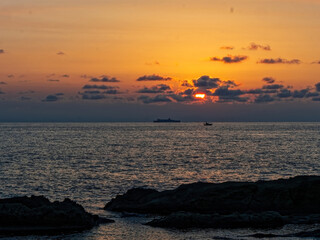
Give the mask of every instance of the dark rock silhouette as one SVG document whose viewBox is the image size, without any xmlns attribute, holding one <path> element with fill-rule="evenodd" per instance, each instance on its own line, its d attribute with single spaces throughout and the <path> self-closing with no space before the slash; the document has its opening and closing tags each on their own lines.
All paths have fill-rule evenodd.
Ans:
<svg viewBox="0 0 320 240">
<path fill-rule="evenodd" d="M 51 202 L 46 198 L 42 196 L 34 196 L 28 197 L 17 197 L 5 199 L 0 199 L 0 234 L 28 234 L 41 233 L 50 234 L 73 231 L 79 231 L 91 228 L 101 223 L 113 222 L 112 220 L 104 219 L 86 212 L 82 206 L 67 198 L 62 202 L 54 201 L 56 202 Z"/>
<path fill-rule="evenodd" d="M 254 228 L 271 228 L 282 227 L 286 222 L 285 218 L 278 213 L 269 211 L 271 212 L 256 213 L 246 214 L 235 213 L 226 215 L 214 214 L 184 213 L 186 212 L 173 213 L 163 218 L 153 220 L 145 225 L 157 227 L 172 228 L 182 229 L 191 228 Z"/>
<path fill-rule="evenodd" d="M 155 190 L 149 189 L 133 188 L 123 195 L 119 195 L 106 204 L 105 209 L 110 211 L 145 213 L 164 215 L 173 214 L 164 218 L 152 221 L 149 224 L 153 226 L 174 227 L 178 228 L 187 227 L 269 227 L 280 226 L 287 223 L 311 223 L 320 222 L 320 176 L 299 176 L 288 179 L 282 179 L 270 181 L 244 182 L 228 182 L 216 184 L 212 183 L 197 183 L 182 185 L 176 189 L 159 192 Z"/>
</svg>

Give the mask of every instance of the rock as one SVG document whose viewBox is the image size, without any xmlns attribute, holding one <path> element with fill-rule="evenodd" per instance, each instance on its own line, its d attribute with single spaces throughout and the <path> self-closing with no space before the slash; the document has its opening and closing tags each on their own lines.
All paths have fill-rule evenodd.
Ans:
<svg viewBox="0 0 320 240">
<path fill-rule="evenodd" d="M 92 228 L 101 222 L 101 219 L 97 216 L 86 212 L 82 206 L 67 198 L 62 202 L 54 201 L 56 202 L 51 202 L 46 198 L 42 196 L 34 196 L 28 197 L 17 197 L 5 199 L 0 199 L 0 234 L 21 234 L 48 233 L 52 234 L 70 231 L 79 231 Z"/>
<path fill-rule="evenodd" d="M 297 215 L 320 214 L 320 176 L 300 176 L 294 178 L 269 181 L 247 182 L 228 182 L 216 184 L 212 183 L 197 183 L 182 185 L 176 189 L 159 192 L 152 189 L 133 188 L 123 195 L 119 195 L 106 204 L 105 209 L 111 211 L 124 212 L 147 213 L 163 215 L 167 215 L 171 213 L 180 211 L 209 214 L 217 213 L 222 214 L 231 214 L 235 212 L 245 213 L 249 211 L 256 212 L 276 211 L 283 215 L 289 215 L 293 214 Z"/>
<path fill-rule="evenodd" d="M 161 227 L 186 228 L 237 228 L 241 227 L 262 228 L 270 228 L 279 227 L 287 223 L 298 224 L 303 224 L 320 223 L 320 176 L 299 176 L 294 178 L 269 181 L 245 182 L 228 182 L 216 184 L 212 183 L 197 183 L 182 185 L 176 189 L 159 192 L 152 189 L 133 188 L 123 195 L 119 195 L 106 204 L 105 209 L 112 211 L 162 215 L 166 217 L 149 222 L 148 225 Z"/>
<path fill-rule="evenodd" d="M 190 213 L 181 212 L 177 213 L 173 213 L 168 216 L 158 219 L 153 220 L 145 225 L 157 227 L 172 228 L 182 229 L 193 228 L 272 228 L 281 227 L 285 224 L 285 220 L 279 213 L 275 212 L 269 212 L 257 213 L 245 214 L 235 213 L 226 215 L 214 214 L 208 214 Z"/>
</svg>

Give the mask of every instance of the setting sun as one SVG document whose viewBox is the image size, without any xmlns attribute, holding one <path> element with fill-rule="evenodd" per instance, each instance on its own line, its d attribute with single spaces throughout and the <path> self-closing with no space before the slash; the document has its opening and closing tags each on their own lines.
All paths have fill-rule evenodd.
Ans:
<svg viewBox="0 0 320 240">
<path fill-rule="evenodd" d="M 198 98 L 203 99 L 207 96 L 204 94 L 196 94 L 195 97 Z"/>
</svg>

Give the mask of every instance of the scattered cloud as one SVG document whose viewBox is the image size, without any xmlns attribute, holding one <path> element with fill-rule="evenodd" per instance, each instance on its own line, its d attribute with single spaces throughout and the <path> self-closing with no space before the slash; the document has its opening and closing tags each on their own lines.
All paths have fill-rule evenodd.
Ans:
<svg viewBox="0 0 320 240">
<path fill-rule="evenodd" d="M 6 52 L 2 49 L 0 49 L 0 54 L 4 54 Z"/>
<path fill-rule="evenodd" d="M 1 80 L 0 85 L 6 85 L 7 83 L 2 81 Z"/>
<path fill-rule="evenodd" d="M 61 80 L 55 79 L 49 79 L 46 81 L 51 82 L 59 82 Z"/>
<path fill-rule="evenodd" d="M 276 59 L 272 58 L 269 59 L 265 58 L 267 59 L 262 59 L 257 62 L 257 63 L 266 64 L 299 64 L 302 62 L 298 59 L 295 59 L 289 60 L 281 58 L 274 58 Z"/>
<path fill-rule="evenodd" d="M 55 95 L 49 95 L 44 99 L 41 101 L 46 102 L 53 102 L 58 100 L 58 97 Z"/>
<path fill-rule="evenodd" d="M 226 80 L 228 81 L 224 81 L 221 83 L 225 86 L 230 87 L 236 87 L 240 85 L 238 84 L 232 80 Z"/>
<path fill-rule="evenodd" d="M 320 64 L 320 61 L 315 61 L 313 62 L 311 63 L 313 64 Z"/>
<path fill-rule="evenodd" d="M 61 56 L 65 55 L 65 53 L 61 51 L 57 52 L 56 54 Z"/>
<path fill-rule="evenodd" d="M 111 78 L 104 76 L 100 78 L 91 78 L 91 80 L 89 81 L 94 82 L 119 82 L 121 81 L 113 77 Z"/>
<path fill-rule="evenodd" d="M 82 87 L 84 88 L 81 89 L 95 89 L 108 90 L 112 90 L 118 88 L 118 87 L 111 86 L 101 85 L 90 85 L 88 84 Z"/>
<path fill-rule="evenodd" d="M 259 95 L 254 101 L 256 103 L 264 103 L 271 102 L 276 101 L 274 100 L 276 99 L 271 96 L 267 94 L 263 95 Z"/>
<path fill-rule="evenodd" d="M 165 84 L 160 84 L 149 88 L 148 87 L 144 87 L 144 88 L 137 91 L 139 93 L 162 93 L 167 92 L 171 90 L 170 86 L 169 86 Z"/>
<path fill-rule="evenodd" d="M 116 89 L 112 89 L 105 91 L 102 93 L 107 94 L 118 94 L 122 93 L 120 92 Z"/>
<path fill-rule="evenodd" d="M 269 84 L 273 84 L 275 81 L 275 79 L 271 77 L 266 77 L 261 80 Z"/>
<path fill-rule="evenodd" d="M 259 50 L 259 49 L 267 51 L 271 51 L 271 47 L 268 45 L 262 45 L 254 43 L 251 43 L 250 46 L 249 46 L 245 49 L 252 50 Z"/>
<path fill-rule="evenodd" d="M 82 99 L 87 100 L 99 100 L 107 98 L 104 96 L 106 95 L 100 94 L 84 94 L 80 93 L 81 96 L 82 94 Z"/>
<path fill-rule="evenodd" d="M 186 80 L 182 82 L 181 85 L 181 86 L 188 87 L 193 87 L 193 85 L 191 84 Z"/>
<path fill-rule="evenodd" d="M 5 94 L 5 92 L 3 92 L 0 88 L 0 94 Z"/>
<path fill-rule="evenodd" d="M 318 92 L 308 92 L 306 95 L 307 98 L 314 97 L 316 97 L 320 95 Z"/>
<path fill-rule="evenodd" d="M 218 78 L 210 78 L 209 76 L 205 75 L 203 76 L 202 76 L 198 79 L 193 81 L 194 86 L 200 89 L 213 89 L 219 87 L 219 85 L 221 82 L 222 81 Z"/>
<path fill-rule="evenodd" d="M 232 46 L 221 46 L 220 49 L 225 50 L 232 50 L 235 48 Z"/>
<path fill-rule="evenodd" d="M 138 101 L 140 101 L 146 104 L 155 103 L 165 103 L 172 102 L 172 100 L 165 95 L 158 95 L 154 97 L 151 97 L 143 95 L 138 97 Z"/>
<path fill-rule="evenodd" d="M 71 77 L 67 74 L 64 74 L 60 76 L 64 78 L 68 78 Z"/>
<path fill-rule="evenodd" d="M 315 84 L 316 90 L 316 91 L 320 92 L 320 82 Z"/>
<path fill-rule="evenodd" d="M 288 98 L 292 96 L 292 92 L 288 89 L 281 89 L 279 93 L 276 95 L 280 98 Z"/>
<path fill-rule="evenodd" d="M 265 85 L 262 87 L 263 89 L 274 90 L 280 89 L 284 87 L 283 85 L 279 84 L 272 84 L 270 85 Z"/>
<path fill-rule="evenodd" d="M 246 92 L 242 92 L 244 91 L 238 89 L 236 90 L 230 90 L 228 86 L 223 86 L 218 88 L 217 88 L 213 94 L 213 96 L 225 97 L 228 96 L 237 96 L 242 95 Z"/>
<path fill-rule="evenodd" d="M 216 57 L 214 57 L 210 58 L 210 61 L 218 61 L 228 64 L 235 63 L 239 63 L 244 61 L 249 58 L 248 57 L 243 55 L 231 56 L 233 55 L 229 55 L 222 58 Z"/>
<path fill-rule="evenodd" d="M 14 78 L 14 75 L 12 74 L 7 75 L 8 78 Z"/>
<path fill-rule="evenodd" d="M 168 81 L 173 79 L 170 77 L 163 77 L 158 75 L 152 74 L 154 75 L 145 75 L 138 78 L 137 81 Z"/>
</svg>

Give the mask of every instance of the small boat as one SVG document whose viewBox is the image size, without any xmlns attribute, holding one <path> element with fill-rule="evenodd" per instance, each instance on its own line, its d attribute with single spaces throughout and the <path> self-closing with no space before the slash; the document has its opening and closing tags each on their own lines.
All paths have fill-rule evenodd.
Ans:
<svg viewBox="0 0 320 240">
<path fill-rule="evenodd" d="M 213 124 L 211 123 L 206 122 L 205 121 L 204 126 L 211 126 Z"/>
<path fill-rule="evenodd" d="M 156 122 L 167 123 L 170 122 L 168 123 L 172 122 L 170 123 L 174 122 L 177 123 L 178 122 L 182 122 L 180 120 L 176 120 L 168 118 L 169 119 L 157 119 L 152 122 Z"/>
</svg>

